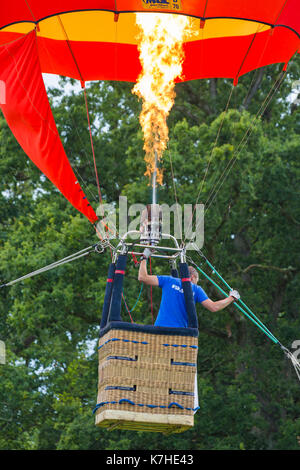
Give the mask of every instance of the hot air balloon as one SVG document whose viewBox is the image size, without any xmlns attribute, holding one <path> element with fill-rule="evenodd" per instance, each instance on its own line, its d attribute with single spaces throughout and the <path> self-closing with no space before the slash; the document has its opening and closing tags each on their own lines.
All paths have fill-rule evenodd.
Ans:
<svg viewBox="0 0 300 470">
<path fill-rule="evenodd" d="M 136 82 L 142 70 L 138 40 L 138 27 L 136 23 L 136 13 L 152 14 L 156 13 L 186 16 L 191 19 L 193 34 L 183 44 L 182 73 L 177 81 L 223 77 L 232 79 L 235 85 L 241 76 L 257 68 L 280 62 L 285 68 L 300 46 L 300 13 L 298 0 L 156 0 L 55 0 L 42 2 L 35 0 L 16 0 L 12 2 L 2 1 L 0 8 L 0 106 L 10 128 L 20 145 L 28 156 L 72 204 L 93 224 L 99 220 L 76 179 L 60 139 L 51 110 L 41 73 L 57 74 L 79 80 L 84 89 L 86 82 L 93 80 L 112 80 Z M 128 250 L 125 235 L 116 248 L 109 270 L 101 323 L 99 346 L 99 390 L 96 410 L 96 423 L 101 426 L 169 432 L 181 432 L 193 425 L 193 417 L 197 407 L 194 402 L 194 384 L 197 350 L 197 321 L 184 250 L 176 243 L 170 258 L 180 258 L 180 276 L 182 280 L 189 321 L 188 328 L 165 328 L 127 324 L 121 320 L 120 311 L 122 288 Z M 148 210 L 146 218 L 146 235 L 141 245 L 156 248 L 159 256 L 159 212 Z M 157 209 L 155 196 L 156 170 L 154 166 L 153 175 L 153 208 Z M 274 342 L 279 342 L 269 331 L 265 330 Z"/>
<path fill-rule="evenodd" d="M 40 73 L 52 73 L 74 78 L 83 83 L 92 80 L 117 80 L 135 82 L 141 70 L 137 40 L 138 33 L 135 17 L 136 12 L 150 13 L 155 12 L 185 15 L 195 19 L 193 26 L 196 34 L 184 44 L 184 60 L 181 81 L 215 77 L 232 78 L 236 84 L 240 76 L 259 67 L 275 63 L 287 64 L 300 45 L 300 18 L 297 0 L 236 1 L 178 0 L 67 0 L 39 2 L 35 0 L 16 0 L 12 2 L 2 2 L 0 9 L 0 82 L 5 84 L 5 101 L 0 106 L 13 133 L 25 152 L 41 170 L 59 189 L 69 201 L 93 223 L 97 220 L 97 216 L 83 193 L 77 180 L 72 171 L 60 141 Z"/>
</svg>

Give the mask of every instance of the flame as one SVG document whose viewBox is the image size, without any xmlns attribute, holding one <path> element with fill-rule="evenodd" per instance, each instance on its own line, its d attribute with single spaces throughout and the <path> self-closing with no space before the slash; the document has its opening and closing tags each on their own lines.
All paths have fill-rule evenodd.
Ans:
<svg viewBox="0 0 300 470">
<path fill-rule="evenodd" d="M 136 95 L 143 100 L 140 122 L 144 136 L 144 147 L 147 170 L 145 174 L 150 177 L 153 172 L 157 170 L 157 183 L 162 184 L 163 172 L 155 167 L 155 153 L 158 161 L 161 159 L 169 138 L 167 119 L 175 99 L 175 79 L 181 78 L 184 56 L 183 43 L 196 32 L 193 26 L 193 19 L 182 15 L 153 13 L 136 13 L 136 21 L 139 31 L 138 43 L 142 71 L 132 91 Z"/>
</svg>

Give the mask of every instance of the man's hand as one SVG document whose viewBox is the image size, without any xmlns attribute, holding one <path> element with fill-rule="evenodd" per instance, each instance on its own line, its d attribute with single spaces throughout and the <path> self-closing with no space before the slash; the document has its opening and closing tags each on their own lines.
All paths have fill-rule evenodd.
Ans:
<svg viewBox="0 0 300 470">
<path fill-rule="evenodd" d="M 238 291 L 236 290 L 231 290 L 229 294 L 229 296 L 233 297 L 235 300 L 239 300 L 240 299 L 240 295 Z"/>
<path fill-rule="evenodd" d="M 221 300 L 215 302 L 210 299 L 207 299 L 201 302 L 202 305 L 210 311 L 212 312 L 216 312 L 225 308 L 240 298 L 239 292 L 235 290 L 231 290 L 228 297 L 225 298 Z"/>
<path fill-rule="evenodd" d="M 147 260 L 152 253 L 150 249 L 146 248 L 144 252 L 142 260 L 140 264 L 139 271 L 138 279 L 139 281 L 151 286 L 158 286 L 159 284 L 158 279 L 156 275 L 149 275 L 147 272 Z"/>
<path fill-rule="evenodd" d="M 150 249 L 148 248 L 146 248 L 143 253 L 142 258 L 142 259 L 146 259 L 146 260 L 150 257 L 152 253 Z"/>
</svg>

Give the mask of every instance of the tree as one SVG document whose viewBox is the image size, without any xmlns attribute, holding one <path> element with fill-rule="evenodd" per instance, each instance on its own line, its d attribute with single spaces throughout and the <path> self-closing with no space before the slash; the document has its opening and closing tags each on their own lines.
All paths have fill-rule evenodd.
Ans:
<svg viewBox="0 0 300 470">
<path fill-rule="evenodd" d="M 0 291 L 0 319 L 1 339 L 5 339 L 8 351 L 8 363 L 0 368 L 0 403 L 0 449 L 298 449 L 299 402 L 295 377 L 282 352 L 233 307 L 215 316 L 199 308 L 200 321 L 198 369 L 201 410 L 196 414 L 195 428 L 183 434 L 167 436 L 96 429 L 92 411 L 96 402 L 97 380 L 97 340 L 110 253 L 95 254 Z M 257 113 L 279 74 L 279 66 L 269 67 L 241 78 L 235 90 L 229 80 L 205 80 L 177 85 L 177 98 L 169 120 L 170 141 L 164 159 L 164 183 L 159 192 L 161 201 L 173 205 L 176 196 L 180 204 L 200 202 L 205 203 L 205 253 L 227 281 L 241 292 L 245 300 L 281 341 L 289 346 L 299 328 L 297 301 L 299 294 L 299 241 L 297 231 L 300 219 L 298 198 L 299 111 L 287 101 L 293 81 L 299 72 L 299 62 L 291 63 L 285 82 L 264 112 Z M 0 173 L 3 186 L 0 195 L 0 279 L 5 282 L 60 259 L 97 241 L 93 229 L 39 172 L 19 148 L 1 117 L 0 146 Z M 131 84 L 108 82 L 91 84 L 87 90 L 97 164 L 103 200 L 117 204 L 119 195 L 127 195 L 128 203 L 148 201 L 148 180 L 141 178 L 145 170 L 142 135 L 138 122 L 140 104 L 131 92 Z M 94 207 L 98 204 L 84 100 L 81 94 L 65 94 L 63 79 L 60 88 L 50 92 L 56 121 L 71 163 Z M 135 303 L 140 289 L 134 263 L 129 260 L 123 292 L 130 310 Z M 145 287 L 132 315 L 137 323 L 152 323 L 149 305 L 150 291 Z M 152 270 L 158 274 L 169 272 L 167 262 L 153 261 Z M 220 294 L 202 278 L 201 283 L 212 299 Z M 160 292 L 153 289 L 154 314 L 158 312 Z M 123 304 L 123 320 L 131 321 Z M 202 261 L 193 253 L 196 262 Z"/>
</svg>

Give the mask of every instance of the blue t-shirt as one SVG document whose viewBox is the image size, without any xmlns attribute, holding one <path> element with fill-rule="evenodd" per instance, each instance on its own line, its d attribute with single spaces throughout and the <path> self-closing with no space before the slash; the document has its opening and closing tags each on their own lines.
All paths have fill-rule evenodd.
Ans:
<svg viewBox="0 0 300 470">
<path fill-rule="evenodd" d="M 159 313 L 155 322 L 155 326 L 180 327 L 188 328 L 188 318 L 185 304 L 185 300 L 182 286 L 181 279 L 168 276 L 157 276 L 159 285 L 162 289 L 162 296 Z M 200 303 L 209 298 L 201 287 L 191 283 L 195 303 Z"/>
</svg>

